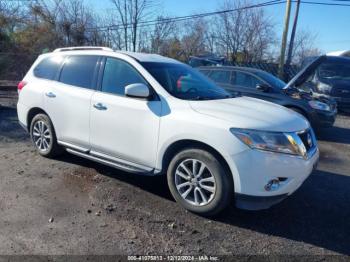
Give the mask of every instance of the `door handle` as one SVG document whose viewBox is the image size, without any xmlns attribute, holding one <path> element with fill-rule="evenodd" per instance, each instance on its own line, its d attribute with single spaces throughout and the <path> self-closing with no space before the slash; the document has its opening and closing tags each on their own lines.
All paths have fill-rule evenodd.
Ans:
<svg viewBox="0 0 350 262">
<path fill-rule="evenodd" d="M 98 103 L 93 105 L 95 109 L 96 108 L 98 110 L 107 110 L 107 107 L 105 106 L 101 103 Z"/>
<path fill-rule="evenodd" d="M 57 96 L 55 94 L 51 92 L 47 92 L 46 95 L 46 96 L 50 98 L 54 98 Z"/>
</svg>

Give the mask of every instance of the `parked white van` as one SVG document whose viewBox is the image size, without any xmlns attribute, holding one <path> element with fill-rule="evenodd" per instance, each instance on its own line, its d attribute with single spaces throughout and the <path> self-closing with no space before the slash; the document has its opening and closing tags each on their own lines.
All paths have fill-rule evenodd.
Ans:
<svg viewBox="0 0 350 262">
<path fill-rule="evenodd" d="M 319 152 L 313 131 L 306 119 L 297 113 L 275 104 L 248 97 L 233 97 L 194 69 L 175 60 L 157 55 L 114 51 L 104 47 L 76 47 L 58 49 L 51 53 L 41 55 L 18 86 L 19 95 L 18 108 L 19 121 L 29 133 L 38 154 L 47 157 L 54 157 L 64 149 L 70 153 L 132 173 L 157 175 L 166 174 L 170 191 L 177 202 L 190 211 L 204 215 L 214 215 L 221 211 L 232 201 L 240 208 L 254 210 L 267 208 L 281 201 L 298 189 L 313 170 L 319 158 Z"/>
</svg>

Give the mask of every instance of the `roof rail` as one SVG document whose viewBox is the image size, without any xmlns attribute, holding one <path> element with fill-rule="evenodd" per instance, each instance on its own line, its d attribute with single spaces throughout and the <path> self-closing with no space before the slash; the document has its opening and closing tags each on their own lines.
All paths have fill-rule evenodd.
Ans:
<svg viewBox="0 0 350 262">
<path fill-rule="evenodd" d="M 53 52 L 57 52 L 74 51 L 81 51 L 85 50 L 98 51 L 98 50 L 103 51 L 113 51 L 113 49 L 107 47 L 89 46 L 79 46 L 77 47 L 67 47 L 55 49 Z"/>
</svg>

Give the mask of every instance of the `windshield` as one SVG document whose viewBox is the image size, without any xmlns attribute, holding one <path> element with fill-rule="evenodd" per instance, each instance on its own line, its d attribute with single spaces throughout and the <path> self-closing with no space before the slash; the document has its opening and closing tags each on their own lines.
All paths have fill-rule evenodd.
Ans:
<svg viewBox="0 0 350 262">
<path fill-rule="evenodd" d="M 350 80 L 350 64 L 342 63 L 324 63 L 326 64 L 322 64 L 318 70 L 319 77 L 325 79 L 337 79 Z"/>
<path fill-rule="evenodd" d="M 151 62 L 144 62 L 141 63 L 148 72 L 172 95 L 180 99 L 189 100 L 206 100 L 223 99 L 233 97 L 229 93 L 222 88 L 218 86 L 202 74 L 196 70 L 186 65 L 182 64 L 169 63 Z"/>
<path fill-rule="evenodd" d="M 285 82 L 269 73 L 265 72 L 260 72 L 260 71 L 256 73 L 258 76 L 264 80 L 274 88 L 281 89 L 283 89 L 287 84 Z"/>
</svg>

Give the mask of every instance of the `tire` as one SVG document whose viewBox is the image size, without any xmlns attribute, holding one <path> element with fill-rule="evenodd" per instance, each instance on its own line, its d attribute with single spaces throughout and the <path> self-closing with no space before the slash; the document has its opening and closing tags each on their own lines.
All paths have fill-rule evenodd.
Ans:
<svg viewBox="0 0 350 262">
<path fill-rule="evenodd" d="M 48 158 L 52 158 L 57 156 L 63 152 L 63 149 L 57 144 L 57 140 L 54 128 L 50 119 L 46 114 L 38 114 L 32 118 L 30 129 L 30 136 L 34 146 L 36 150 L 40 155 Z M 40 141 L 41 138 L 41 143 Z"/>
<path fill-rule="evenodd" d="M 191 148 L 178 152 L 171 161 L 167 171 L 167 179 L 169 188 L 174 199 L 186 209 L 194 213 L 204 216 L 214 216 L 226 208 L 234 197 L 233 192 L 234 193 L 232 176 L 227 172 L 223 166 L 213 154 L 205 150 L 196 148 Z M 193 165 L 195 165 L 195 172 L 199 178 L 193 178 Z M 202 176 L 198 176 L 204 164 Z M 183 187 L 182 184 L 187 182 L 190 183 Z M 188 173 L 182 166 L 186 166 Z M 189 178 L 192 173 L 192 177 L 190 180 Z M 204 193 L 204 199 L 202 196 Z"/>
</svg>

